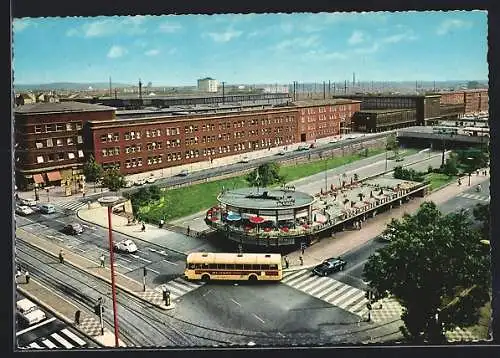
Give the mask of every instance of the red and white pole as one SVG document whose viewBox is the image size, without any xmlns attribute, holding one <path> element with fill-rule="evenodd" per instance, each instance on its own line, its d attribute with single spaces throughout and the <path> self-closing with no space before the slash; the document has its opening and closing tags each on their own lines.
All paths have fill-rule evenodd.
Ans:
<svg viewBox="0 0 500 358">
<path fill-rule="evenodd" d="M 110 256 L 111 276 L 112 296 L 113 304 L 114 326 L 115 343 L 115 347 L 119 347 L 119 331 L 117 310 L 116 289 L 115 283 L 114 262 L 114 254 L 112 236 L 112 206 L 110 205 L 106 208 L 108 208 L 108 232 L 109 244 Z"/>
</svg>

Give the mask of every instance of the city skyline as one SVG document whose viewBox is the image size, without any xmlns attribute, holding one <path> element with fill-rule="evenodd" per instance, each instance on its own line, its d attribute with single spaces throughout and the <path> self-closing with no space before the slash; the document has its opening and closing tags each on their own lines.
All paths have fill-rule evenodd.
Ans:
<svg viewBox="0 0 500 358">
<path fill-rule="evenodd" d="M 276 83 L 336 81 L 350 80 L 354 71 L 357 81 L 441 81 L 471 79 L 488 79 L 487 47 L 487 13 L 483 11 L 455 11 L 451 12 L 356 13 L 204 15 L 71 18 L 15 19 L 13 26 L 13 63 L 15 84 L 31 84 L 61 82 L 106 82 L 110 76 L 115 82 L 135 84 L 140 77 L 144 83 L 152 82 L 153 86 L 194 86 L 198 78 L 211 77 L 229 83 Z"/>
</svg>

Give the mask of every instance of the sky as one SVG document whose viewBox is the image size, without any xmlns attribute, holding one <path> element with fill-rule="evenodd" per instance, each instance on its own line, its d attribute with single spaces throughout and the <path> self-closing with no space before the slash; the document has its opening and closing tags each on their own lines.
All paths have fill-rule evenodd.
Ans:
<svg viewBox="0 0 500 358">
<path fill-rule="evenodd" d="M 152 81 L 152 86 L 194 86 L 198 78 L 211 77 L 229 84 L 247 84 L 337 81 L 351 80 L 354 71 L 358 81 L 403 81 L 488 80 L 487 51 L 487 13 L 483 11 L 452 11 L 448 12 L 412 12 L 251 14 L 140 16 L 122 17 L 29 18 L 15 19 L 13 23 L 13 63 L 15 84 L 34 84 L 58 82 L 108 82 L 110 76 L 113 82 L 136 84 L 140 78 L 144 84 Z"/>
</svg>

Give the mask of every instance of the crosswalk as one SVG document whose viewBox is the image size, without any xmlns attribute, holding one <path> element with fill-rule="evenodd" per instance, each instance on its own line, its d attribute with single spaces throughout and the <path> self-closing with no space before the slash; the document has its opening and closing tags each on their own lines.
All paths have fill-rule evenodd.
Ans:
<svg viewBox="0 0 500 358">
<path fill-rule="evenodd" d="M 486 202 L 488 202 L 490 201 L 490 197 L 489 195 L 485 195 L 469 193 L 464 193 L 458 196 L 462 197 Z"/>
<path fill-rule="evenodd" d="M 324 277 L 312 276 L 309 270 L 305 269 L 299 271 L 283 273 L 283 278 L 281 282 L 289 286 L 347 311 L 360 317 L 365 317 L 368 311 L 367 306 L 368 301 L 365 297 L 365 291 L 353 287 L 336 280 L 329 277 Z"/>
<path fill-rule="evenodd" d="M 175 300 L 180 297 L 204 285 L 204 282 L 192 281 L 187 281 L 182 277 L 178 277 L 177 279 L 169 281 L 165 284 L 160 285 L 155 287 L 155 291 L 161 293 L 163 292 L 163 288 L 166 287 L 170 292 L 171 300 Z"/>
<path fill-rule="evenodd" d="M 88 204 L 77 201 L 69 201 L 67 202 L 57 203 L 56 205 L 59 207 L 70 210 L 75 212 L 84 207 Z"/>
<path fill-rule="evenodd" d="M 22 347 L 22 349 L 65 349 L 82 348 L 87 346 L 87 342 L 67 328 L 61 330 L 53 333 L 47 336 L 39 338 L 25 347 Z"/>
</svg>

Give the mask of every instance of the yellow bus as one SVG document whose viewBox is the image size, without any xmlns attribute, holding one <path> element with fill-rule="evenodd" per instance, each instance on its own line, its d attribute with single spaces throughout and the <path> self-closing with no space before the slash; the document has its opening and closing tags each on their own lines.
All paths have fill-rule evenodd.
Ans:
<svg viewBox="0 0 500 358">
<path fill-rule="evenodd" d="M 184 275 L 187 280 L 201 280 L 205 281 L 216 280 L 238 280 L 261 281 L 280 281 L 282 278 L 282 259 L 280 254 L 238 253 L 212 253 L 198 252 L 188 254 L 186 261 L 186 267 Z"/>
</svg>

